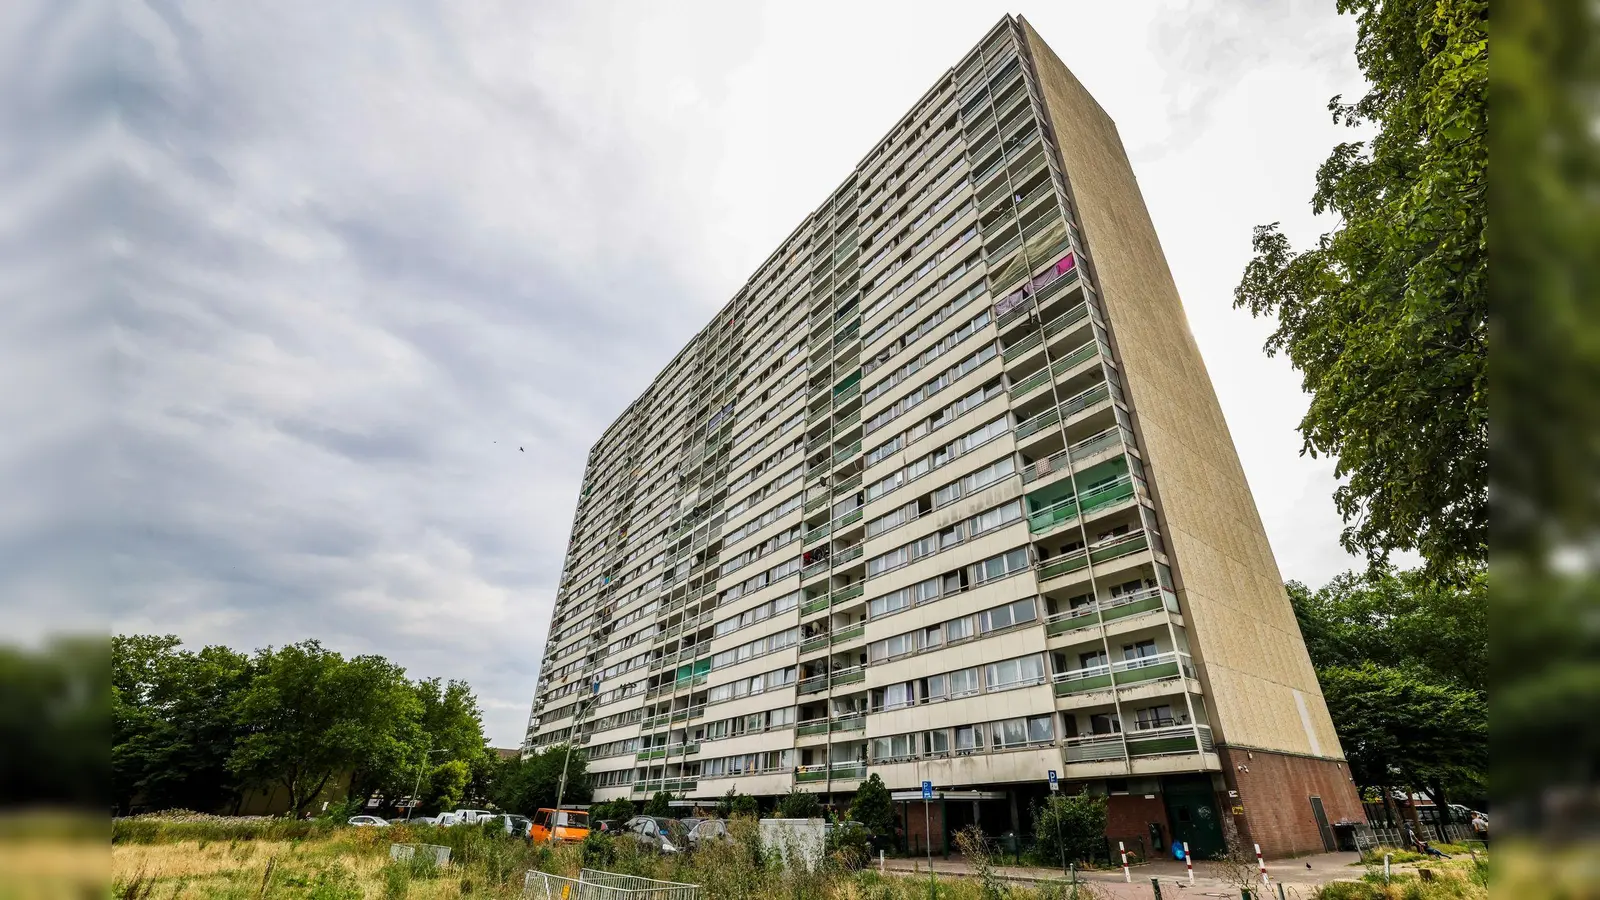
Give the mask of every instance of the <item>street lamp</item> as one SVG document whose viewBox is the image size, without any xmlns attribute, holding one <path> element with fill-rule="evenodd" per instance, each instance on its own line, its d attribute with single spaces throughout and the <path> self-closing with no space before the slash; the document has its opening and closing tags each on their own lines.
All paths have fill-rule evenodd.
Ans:
<svg viewBox="0 0 1600 900">
<path fill-rule="evenodd" d="M 565 789 L 567 784 L 570 760 L 580 729 L 583 716 L 598 697 L 600 685 L 600 680 L 597 676 L 592 683 L 590 696 L 579 702 L 575 715 L 572 731 L 567 744 L 561 776 L 558 785 L 558 793 L 555 808 L 552 812 L 550 823 L 548 842 L 554 843 L 560 826 Z"/>
<path fill-rule="evenodd" d="M 429 748 L 419 762 L 419 766 L 413 792 L 411 796 L 411 802 L 407 809 L 405 821 L 409 822 L 413 811 L 417 804 L 421 778 L 429 758 L 436 753 L 448 753 L 448 748 L 432 749 L 430 737 Z"/>
</svg>

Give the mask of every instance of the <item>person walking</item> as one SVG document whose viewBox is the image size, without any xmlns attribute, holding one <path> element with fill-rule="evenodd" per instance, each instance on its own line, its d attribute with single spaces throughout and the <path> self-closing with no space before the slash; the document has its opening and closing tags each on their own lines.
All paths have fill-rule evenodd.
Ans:
<svg viewBox="0 0 1600 900">
<path fill-rule="evenodd" d="M 1486 850 L 1489 848 L 1489 826 L 1487 818 L 1480 812 L 1474 812 L 1470 824 L 1477 838 L 1482 841 Z"/>
</svg>

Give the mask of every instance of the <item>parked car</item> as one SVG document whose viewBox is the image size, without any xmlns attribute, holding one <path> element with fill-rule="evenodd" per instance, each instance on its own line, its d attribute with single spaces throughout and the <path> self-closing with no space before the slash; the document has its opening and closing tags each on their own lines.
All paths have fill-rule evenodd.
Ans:
<svg viewBox="0 0 1600 900">
<path fill-rule="evenodd" d="M 636 816 L 626 822 L 620 833 L 636 841 L 645 849 L 663 853 L 678 853 L 688 848 L 688 834 L 682 823 L 677 820 L 664 817 Z"/>
<path fill-rule="evenodd" d="M 433 824 L 438 827 L 451 827 L 458 824 L 458 819 L 455 813 L 445 812 L 440 812 L 434 819 Z"/>
<path fill-rule="evenodd" d="M 390 827 L 390 822 L 380 817 L 368 815 L 360 815 L 349 818 L 347 824 L 358 827 Z"/>
<path fill-rule="evenodd" d="M 688 832 L 688 845 L 691 850 L 696 850 L 715 842 L 730 840 L 726 820 L 718 819 L 700 819 Z"/>
<path fill-rule="evenodd" d="M 685 827 L 686 830 L 691 832 L 700 822 L 705 821 L 704 817 L 685 817 L 677 820 Z"/>
<path fill-rule="evenodd" d="M 548 808 L 543 808 L 538 810 L 532 820 L 531 839 L 536 842 L 550 841 L 553 827 L 556 840 L 574 842 L 585 840 L 589 833 L 589 820 L 587 811 L 569 809 L 558 811 Z"/>
<path fill-rule="evenodd" d="M 478 815 L 477 824 L 481 826 L 489 822 L 496 822 L 507 835 L 524 838 L 530 838 L 532 825 L 531 820 L 523 816 L 511 814 L 495 814 L 491 815 Z"/>
<path fill-rule="evenodd" d="M 617 820 L 604 819 L 591 822 L 591 831 L 606 834 L 612 834 L 618 831 L 621 823 Z"/>
<path fill-rule="evenodd" d="M 484 819 L 495 818 L 498 814 L 492 812 L 487 810 L 461 808 L 456 810 L 454 814 L 458 824 L 474 824 Z"/>
<path fill-rule="evenodd" d="M 438 818 L 435 816 L 417 816 L 406 821 L 410 824 L 434 826 L 438 824 Z"/>
</svg>

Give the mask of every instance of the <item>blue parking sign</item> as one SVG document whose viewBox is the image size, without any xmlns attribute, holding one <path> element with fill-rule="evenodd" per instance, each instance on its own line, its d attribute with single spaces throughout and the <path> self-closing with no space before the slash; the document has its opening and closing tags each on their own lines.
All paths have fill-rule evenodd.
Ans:
<svg viewBox="0 0 1600 900">
<path fill-rule="evenodd" d="M 925 780 L 922 783 L 922 798 L 925 800 L 930 800 L 933 796 L 933 785 L 931 781 Z"/>
<path fill-rule="evenodd" d="M 1048 782 L 1051 790 L 1054 791 L 1059 789 L 1057 771 L 1052 769 L 1053 770 L 1048 770 Z"/>
</svg>

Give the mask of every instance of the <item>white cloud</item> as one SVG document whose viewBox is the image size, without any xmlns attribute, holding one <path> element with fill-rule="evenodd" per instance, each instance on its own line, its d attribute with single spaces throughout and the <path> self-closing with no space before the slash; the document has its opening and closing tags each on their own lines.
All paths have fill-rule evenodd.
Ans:
<svg viewBox="0 0 1600 900">
<path fill-rule="evenodd" d="M 994 3 L 315 3 L 225 4 L 152 0 L 122 4 L 113 72 L 85 61 L 84 38 L 28 40 L 83 18 L 39 8 L 3 35 L 63 87 L 59 99 L 119 113 L 125 160 L 117 173 L 115 296 L 100 302 L 114 325 L 115 503 L 105 527 L 114 562 L 88 590 L 111 597 L 113 626 L 249 647 L 315 636 L 344 651 L 384 653 L 420 675 L 467 678 L 478 690 L 496 744 L 520 740 L 585 454 L 595 437 L 890 126 L 1007 9 Z M 1259 352 L 1267 327 L 1229 305 L 1254 224 L 1283 219 L 1297 239 L 1316 233 L 1307 205 L 1314 168 L 1340 138 L 1321 107 L 1332 93 L 1359 91 L 1350 26 L 1319 4 L 1197 7 L 1051 4 L 1030 19 L 1120 124 L 1286 575 L 1317 583 L 1352 563 L 1337 547 L 1330 465 L 1299 457 L 1294 426 L 1306 405 L 1291 369 Z M 43 591 L 36 569 L 15 569 L 3 589 L 12 596 Z"/>
</svg>

